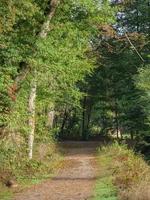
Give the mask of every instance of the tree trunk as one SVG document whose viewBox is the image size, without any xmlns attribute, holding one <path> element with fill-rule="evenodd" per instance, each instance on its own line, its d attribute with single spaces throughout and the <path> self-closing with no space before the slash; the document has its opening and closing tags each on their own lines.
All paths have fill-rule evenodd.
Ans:
<svg viewBox="0 0 150 200">
<path fill-rule="evenodd" d="M 47 121 L 46 125 L 48 129 L 52 129 L 53 128 L 55 113 L 54 108 L 54 104 L 52 103 L 50 104 L 49 105 L 46 112 L 47 114 L 46 118 L 47 116 Z"/>
<path fill-rule="evenodd" d="M 122 141 L 123 139 L 123 133 L 121 129 L 120 130 L 120 135 Z"/>
<path fill-rule="evenodd" d="M 85 120 L 86 116 L 86 97 L 84 97 L 83 102 L 83 107 L 82 120 L 82 139 L 85 140 L 86 140 L 86 127 L 85 129 L 86 125 L 86 118 Z"/>
<path fill-rule="evenodd" d="M 119 126 L 118 113 L 117 103 L 115 101 L 115 117 L 116 125 L 116 129 L 117 139 L 119 139 Z"/>
<path fill-rule="evenodd" d="M 59 2 L 59 0 L 51 0 L 50 5 L 50 11 L 47 17 L 47 21 L 44 23 L 43 24 L 41 30 L 40 34 L 39 32 L 39 37 L 44 38 L 46 38 L 48 33 L 50 30 L 50 25 L 51 19 L 52 19 L 54 15 Z"/>
<path fill-rule="evenodd" d="M 67 110 L 66 108 L 64 113 L 62 125 L 60 131 L 60 137 L 63 138 L 65 125 L 68 118 L 68 115 Z"/>
<path fill-rule="evenodd" d="M 35 77 L 33 78 L 30 91 L 29 100 L 29 115 L 30 113 L 29 122 L 29 127 L 30 129 L 28 141 L 29 149 L 29 159 L 32 159 L 33 149 L 34 138 L 35 126 L 35 109 L 36 95 L 36 91 L 37 87 L 36 78 L 37 74 L 35 70 L 34 75 Z M 44 22 L 42 28 L 41 26 L 41 31 L 39 33 L 39 38 L 46 38 L 47 35 L 49 31 L 49 28 L 50 22 L 55 13 L 59 1 L 57 0 L 51 0 L 50 4 L 50 8 L 49 13 L 47 17 L 47 21 Z"/>
<path fill-rule="evenodd" d="M 34 139 L 35 123 L 35 106 L 36 96 L 36 92 L 37 84 L 35 79 L 33 79 L 31 85 L 32 83 L 29 97 L 29 125 L 30 129 L 28 142 L 29 148 L 29 159 L 32 159 L 33 155 L 33 145 Z"/>
<path fill-rule="evenodd" d="M 133 142 L 134 136 L 134 135 L 133 131 L 130 132 L 131 139 Z"/>
<path fill-rule="evenodd" d="M 47 115 L 48 115 L 47 127 L 50 129 L 54 128 L 53 127 L 53 123 L 54 121 L 55 111 L 53 110 L 50 111 L 49 110 Z"/>
</svg>

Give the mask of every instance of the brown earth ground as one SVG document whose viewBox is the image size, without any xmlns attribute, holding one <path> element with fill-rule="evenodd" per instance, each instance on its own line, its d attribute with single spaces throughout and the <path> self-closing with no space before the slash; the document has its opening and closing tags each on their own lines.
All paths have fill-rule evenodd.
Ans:
<svg viewBox="0 0 150 200">
<path fill-rule="evenodd" d="M 92 198 L 93 194 L 93 189 L 95 182 L 97 178 L 96 155 L 96 148 L 100 145 L 96 142 L 65 142 L 61 144 L 65 152 L 65 158 L 63 166 L 60 170 L 59 168 L 57 175 L 52 179 L 32 187 L 26 191 L 22 192 L 21 194 L 17 194 L 14 200 L 88 200 Z"/>
</svg>

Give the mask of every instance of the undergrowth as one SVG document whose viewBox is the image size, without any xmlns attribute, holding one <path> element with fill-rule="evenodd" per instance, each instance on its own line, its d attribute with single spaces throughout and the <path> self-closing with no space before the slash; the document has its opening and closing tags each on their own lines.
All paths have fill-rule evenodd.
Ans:
<svg viewBox="0 0 150 200">
<path fill-rule="evenodd" d="M 150 200 L 150 168 L 149 166 L 140 155 L 135 155 L 135 153 L 131 150 L 126 147 L 126 146 L 117 144 L 116 142 L 115 144 L 109 146 L 103 147 L 99 150 L 99 159 L 101 171 L 101 175 L 102 174 L 107 177 L 112 177 L 111 181 L 115 188 L 117 189 L 118 199 L 123 200 Z M 107 186 L 110 187 L 110 184 Z M 103 200 L 103 198 L 99 198 L 101 199 Z M 108 198 L 106 199 L 110 199 L 112 198 Z"/>
<path fill-rule="evenodd" d="M 13 196 L 13 194 L 11 190 L 7 188 L 1 183 L 0 184 L 0 200 L 11 200 Z"/>
<path fill-rule="evenodd" d="M 14 184 L 17 189 L 17 192 L 25 187 L 30 186 L 33 184 L 36 184 L 47 178 L 52 177 L 55 171 L 59 166 L 61 163 L 62 157 L 58 152 L 58 150 L 55 143 L 53 142 L 45 144 L 35 144 L 34 148 L 34 152 L 33 159 L 31 160 L 27 159 L 27 153 L 24 146 L 17 147 L 13 144 L 7 143 L 2 143 L 1 141 L 0 148 L 0 199 L 4 200 L 11 199 L 10 197 L 12 196 L 12 191 L 7 187 L 6 187 L 8 182 L 10 182 Z M 15 191 L 15 189 L 12 190 Z"/>
</svg>

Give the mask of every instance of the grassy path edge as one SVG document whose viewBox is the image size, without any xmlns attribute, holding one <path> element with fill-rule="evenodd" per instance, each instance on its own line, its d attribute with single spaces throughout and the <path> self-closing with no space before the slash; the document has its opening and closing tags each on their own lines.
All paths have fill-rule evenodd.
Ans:
<svg viewBox="0 0 150 200">
<path fill-rule="evenodd" d="M 98 179 L 96 185 L 94 193 L 95 193 L 94 198 L 91 200 L 117 200 L 117 192 L 115 187 L 112 183 L 112 178 L 108 176 L 104 177 L 102 177 Z"/>
</svg>

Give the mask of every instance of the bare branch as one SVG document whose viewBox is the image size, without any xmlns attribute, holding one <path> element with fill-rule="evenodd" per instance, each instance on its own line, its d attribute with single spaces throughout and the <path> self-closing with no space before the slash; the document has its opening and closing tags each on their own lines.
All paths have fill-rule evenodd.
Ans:
<svg viewBox="0 0 150 200">
<path fill-rule="evenodd" d="M 143 58 L 136 48 L 131 41 L 126 32 L 125 35 L 125 36 L 130 44 L 133 48 L 139 57 L 143 62 L 145 62 Z"/>
</svg>

